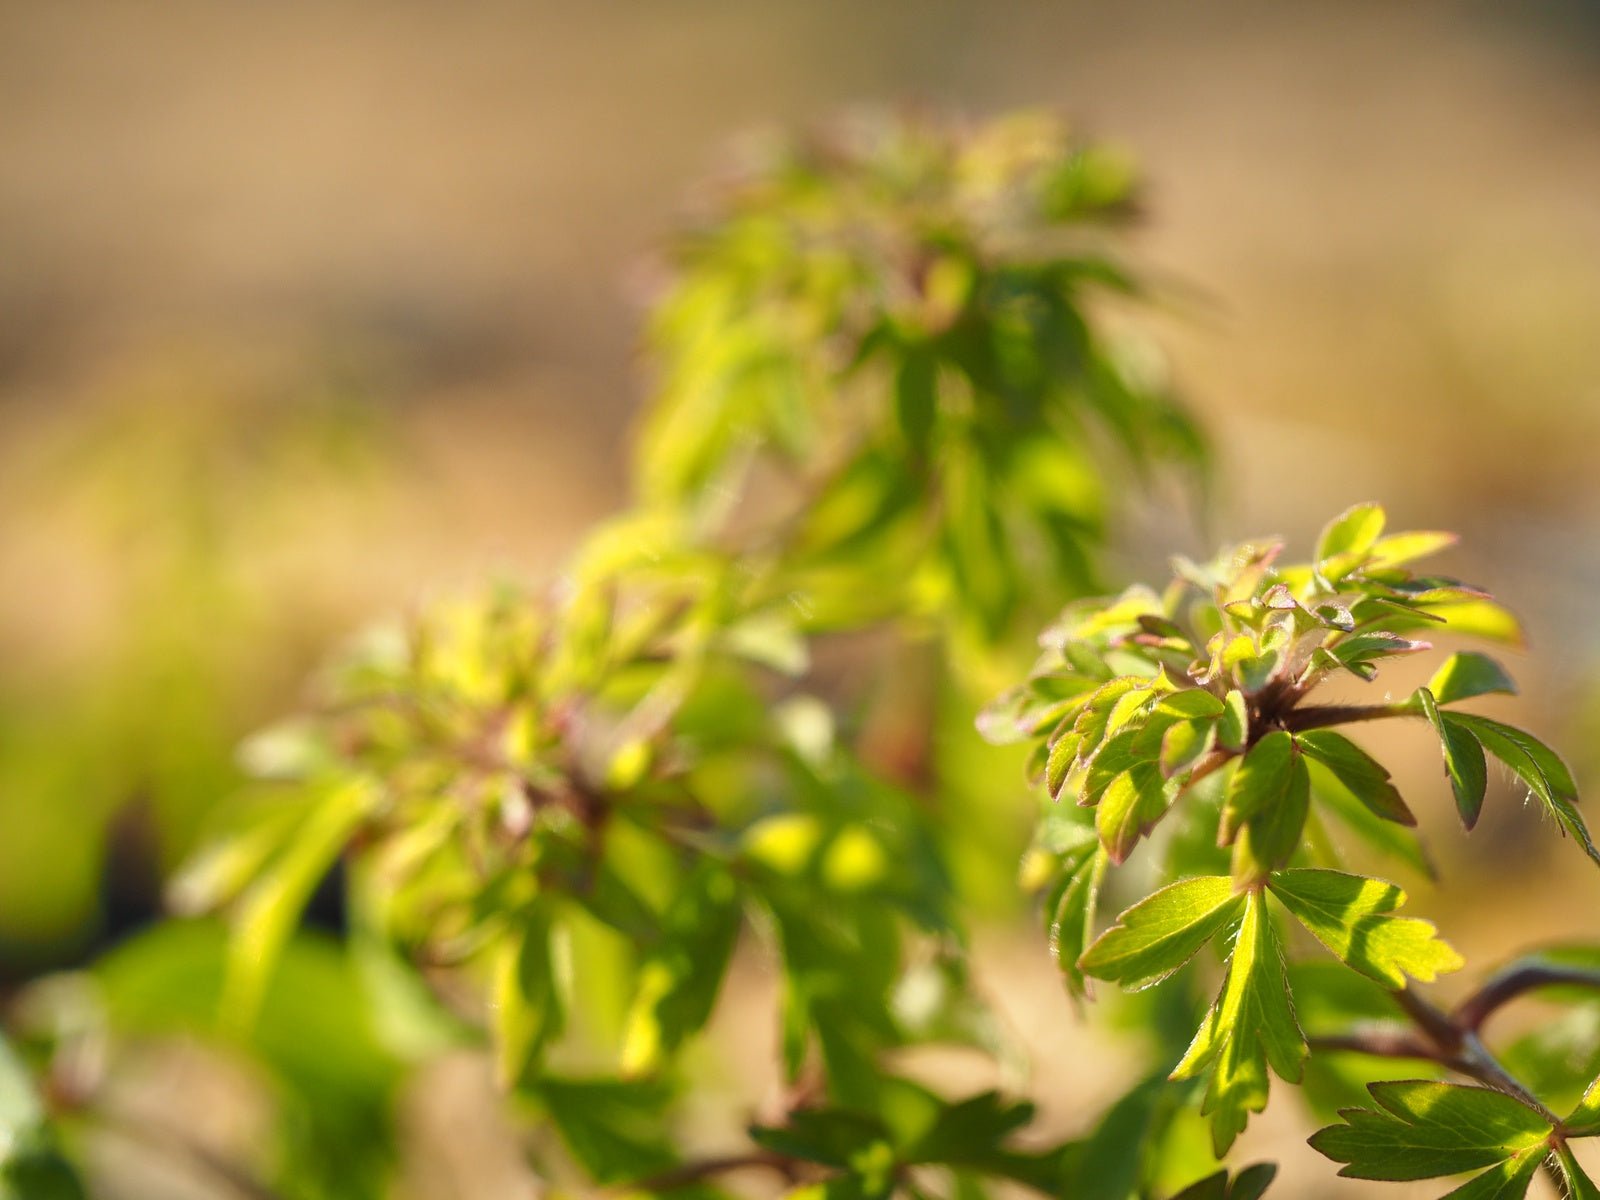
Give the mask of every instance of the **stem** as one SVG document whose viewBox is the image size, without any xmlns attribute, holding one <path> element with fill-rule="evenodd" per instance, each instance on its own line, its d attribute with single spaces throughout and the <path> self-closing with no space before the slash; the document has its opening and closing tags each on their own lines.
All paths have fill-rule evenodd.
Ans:
<svg viewBox="0 0 1600 1200">
<path fill-rule="evenodd" d="M 243 1200 L 284 1200 L 280 1193 L 250 1175 L 208 1147 L 167 1124 L 125 1112 L 100 1111 L 96 1116 L 98 1125 L 108 1132 L 120 1135 L 188 1166 L 190 1174 L 222 1186 L 228 1194 Z"/>
<path fill-rule="evenodd" d="M 1451 1019 L 1457 1028 L 1474 1033 L 1501 1007 L 1524 993 L 1548 986 L 1576 986 L 1600 990 L 1600 970 L 1554 964 L 1524 964 L 1510 967 L 1494 975 L 1475 992 L 1464 999 L 1454 1010 Z"/>
<path fill-rule="evenodd" d="M 1383 1026 L 1360 1029 L 1344 1034 L 1307 1040 L 1313 1048 L 1350 1051 L 1389 1057 L 1425 1059 L 1514 1097 L 1559 1129 L 1561 1120 L 1507 1071 L 1480 1040 L 1476 1026 L 1465 1025 L 1458 1016 L 1481 992 L 1465 1001 L 1452 1016 L 1408 988 L 1392 992 L 1394 999 L 1416 1026 L 1420 1037 L 1401 1029 Z M 1593 986 L 1600 986 L 1600 976 L 1592 980 Z"/>
<path fill-rule="evenodd" d="M 1418 1038 L 1410 1031 L 1399 1027 L 1375 1026 L 1356 1028 L 1345 1034 L 1307 1037 L 1307 1044 L 1312 1051 L 1344 1051 L 1381 1057 L 1415 1059 L 1440 1062 L 1441 1057 L 1436 1047 Z"/>
<path fill-rule="evenodd" d="M 1186 789 L 1220 768 L 1243 752 L 1219 746 L 1210 751 L 1198 761 L 1182 785 Z"/>
<path fill-rule="evenodd" d="M 1318 705 L 1295 708 L 1284 714 L 1281 720 L 1282 727 L 1291 732 L 1394 717 L 1422 715 L 1404 702 L 1379 705 Z"/>
<path fill-rule="evenodd" d="M 620 1191 L 650 1193 L 683 1187 L 722 1175 L 747 1170 L 765 1169 L 775 1172 L 788 1182 L 795 1182 L 798 1177 L 795 1160 L 770 1151 L 762 1151 L 742 1154 L 731 1154 L 686 1163 L 641 1180 L 632 1181 L 619 1187 Z"/>
</svg>

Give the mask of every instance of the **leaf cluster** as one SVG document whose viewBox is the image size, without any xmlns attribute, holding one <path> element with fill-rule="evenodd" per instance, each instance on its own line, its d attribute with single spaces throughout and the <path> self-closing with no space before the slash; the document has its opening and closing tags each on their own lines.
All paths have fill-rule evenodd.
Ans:
<svg viewBox="0 0 1600 1200">
<path fill-rule="evenodd" d="M 1203 1104 L 1219 1156 L 1267 1101 L 1269 1072 L 1300 1082 L 1309 1048 L 1295 1013 L 1280 922 L 1289 917 L 1353 972 L 1396 992 L 1465 965 L 1426 921 L 1396 915 L 1406 896 L 1395 884 L 1344 871 L 1323 830 L 1326 821 L 1346 824 L 1372 847 L 1418 863 L 1413 812 L 1383 765 L 1336 727 L 1388 718 L 1423 718 L 1436 733 L 1462 823 L 1473 827 L 1487 792 L 1486 754 L 1498 758 L 1593 856 L 1571 775 L 1555 753 L 1526 731 L 1454 707 L 1464 701 L 1516 688 L 1501 665 L 1475 650 L 1449 655 L 1427 685 L 1401 703 L 1316 704 L 1317 687 L 1340 676 L 1372 681 L 1385 661 L 1431 649 L 1417 634 L 1428 629 L 1520 641 L 1517 620 L 1480 588 L 1411 568 L 1416 560 L 1449 547 L 1454 538 L 1434 531 L 1387 534 L 1381 507 L 1358 505 L 1327 523 L 1309 563 L 1280 563 L 1281 542 L 1260 541 L 1229 548 L 1207 565 L 1177 559 L 1171 583 L 1161 591 L 1137 586 L 1108 601 L 1075 602 L 1041 637 L 1042 653 L 1028 681 L 990 705 L 979 725 L 991 739 L 1031 742 L 1030 773 L 1057 803 L 1076 802 L 1045 814 L 1029 870 L 1042 881 L 1052 941 L 1070 986 L 1081 994 L 1090 976 L 1141 989 L 1173 976 L 1207 945 L 1221 943 L 1227 967 L 1220 991 L 1172 1076 L 1207 1080 Z M 1166 825 L 1170 830 L 1154 866 L 1176 880 L 1134 904 L 1096 938 L 1098 900 L 1107 875 Z"/>
<path fill-rule="evenodd" d="M 639 472 L 646 501 L 722 510 L 752 474 L 769 483 L 774 511 L 790 538 L 789 556 L 823 610 L 862 603 L 851 583 L 869 563 L 882 570 L 874 593 L 883 613 L 914 607 L 960 616 L 990 638 L 1008 629 L 1031 595 L 1083 593 L 1093 578 L 1091 557 L 1109 501 L 1101 455 L 1113 448 L 1135 464 L 1203 460 L 1201 439 L 1145 347 L 1108 333 L 1091 313 L 1103 300 L 1142 294 L 1111 241 L 1136 213 L 1136 183 L 1125 161 L 1042 114 L 1023 114 L 972 127 L 865 116 L 808 139 L 765 143 L 719 188 L 705 221 L 682 235 L 666 253 L 670 281 L 650 326 L 659 389 L 640 443 Z"/>
<path fill-rule="evenodd" d="M 922 1194 L 926 1175 L 971 1196 L 986 1178 L 1053 1192 L 1066 1185 L 1073 1147 L 1021 1151 L 1010 1142 L 1032 1109 L 991 1094 L 951 1101 L 895 1073 L 894 1051 L 946 1042 L 998 1053 L 997 1026 L 969 985 L 943 829 L 926 782 L 898 777 L 867 749 L 870 728 L 810 665 L 819 638 L 842 632 L 913 642 L 931 614 L 947 627 L 1000 637 L 1030 594 L 1082 592 L 1108 500 L 1102 442 L 1119 444 L 1128 462 L 1201 461 L 1198 438 L 1168 390 L 1090 315 L 1091 297 L 1138 293 L 1108 243 L 1133 212 L 1132 180 L 1118 160 L 1039 116 L 971 128 L 889 119 L 783 148 L 724 188 L 712 217 L 668 248 L 672 281 L 650 325 L 656 389 L 638 454 L 641 507 L 595 531 L 553 588 L 502 588 L 431 604 L 359 640 L 323 675 L 309 710 L 251 740 L 242 756 L 258 783 L 171 889 L 184 912 L 227 911 L 233 928 L 220 1004 L 235 1039 L 257 1027 L 309 896 L 330 871 L 342 871 L 357 938 L 402 977 L 425 1025 L 489 1044 L 502 1088 L 545 1118 L 534 1154 L 541 1174 L 652 1190 L 715 1189 L 718 1181 L 677 1148 L 675 1104 L 689 1078 L 684 1049 L 711 1021 L 739 945 L 759 943 L 779 972 L 777 1029 L 786 1107 L 732 1157 L 834 1195 Z"/>
</svg>

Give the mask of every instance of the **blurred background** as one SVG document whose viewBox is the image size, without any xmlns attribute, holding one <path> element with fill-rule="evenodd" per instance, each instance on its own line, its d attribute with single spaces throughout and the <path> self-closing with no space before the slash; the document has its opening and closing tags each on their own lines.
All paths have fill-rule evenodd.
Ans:
<svg viewBox="0 0 1600 1200">
<path fill-rule="evenodd" d="M 627 438 L 637 402 L 638 264 L 731 136 L 759 126 L 805 124 L 862 101 L 980 114 L 1045 105 L 1135 152 L 1149 176 L 1149 221 L 1136 249 L 1171 297 L 1162 332 L 1176 373 L 1217 443 L 1219 487 L 1202 527 L 1158 497 L 1130 514 L 1117 572 L 1158 570 L 1166 552 L 1269 531 L 1306 541 L 1328 515 L 1359 499 L 1383 499 L 1397 526 L 1459 529 L 1465 544 L 1445 568 L 1488 583 L 1527 619 L 1534 653 L 1512 665 L 1529 697 L 1493 707 L 1549 737 L 1597 783 L 1600 631 L 1600 6 L 1583 3 L 1013 3 L 849 4 L 832 0 L 654 5 L 286 3 L 3 0 L 0 25 L 0 976 L 13 983 L 81 961 L 142 913 L 232 781 L 238 737 L 291 707 L 332 642 L 367 619 L 487 575 L 548 572 L 590 523 L 623 503 Z M 1416 898 L 1472 960 L 1541 937 L 1593 934 L 1600 888 L 1580 856 L 1511 802 L 1492 807 L 1470 844 L 1451 832 L 1431 745 L 1394 742 L 1432 816 L 1447 883 Z M 1037 936 L 1004 926 L 979 943 L 1000 1006 L 1038 1044 L 1041 1098 L 1066 1128 L 1118 1090 L 1112 1078 L 1052 1096 L 1052 1066 L 1082 1040 Z M 1253 1127 L 1249 1145 L 1276 1150 L 1297 1116 Z M 1291 1180 L 1327 1177 L 1315 1158 L 1291 1170 Z"/>
</svg>

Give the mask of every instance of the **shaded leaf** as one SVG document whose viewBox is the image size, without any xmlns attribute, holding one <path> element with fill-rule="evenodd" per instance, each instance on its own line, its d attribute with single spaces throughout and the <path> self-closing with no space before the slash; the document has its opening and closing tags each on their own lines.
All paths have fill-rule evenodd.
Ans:
<svg viewBox="0 0 1600 1200">
<path fill-rule="evenodd" d="M 1551 1131 L 1547 1120 L 1512 1096 L 1491 1089 L 1427 1081 L 1376 1082 L 1369 1089 L 1380 1110 L 1350 1109 L 1340 1113 L 1345 1123 L 1321 1129 L 1309 1140 L 1314 1149 L 1343 1165 L 1340 1176 L 1378 1180 L 1410 1180 L 1432 1178 L 1493 1166 L 1542 1144 Z"/>
<path fill-rule="evenodd" d="M 497 948 L 494 969 L 492 1020 L 495 1039 L 497 1080 L 502 1088 L 515 1088 L 532 1078 L 546 1044 L 561 1029 L 565 1016 L 551 948 L 552 924 L 547 911 L 537 907 L 503 936 Z"/>
<path fill-rule="evenodd" d="M 1171 1200 L 1260 1200 L 1276 1176 L 1277 1166 L 1271 1163 L 1258 1163 L 1246 1168 L 1231 1179 L 1225 1169 L 1199 1180 L 1174 1196 Z"/>
<path fill-rule="evenodd" d="M 1137 843 L 1164 815 L 1171 798 L 1170 783 L 1162 777 L 1159 767 L 1156 763 L 1141 763 L 1114 778 L 1101 797 L 1096 814 L 1096 826 L 1106 853 L 1112 863 L 1121 864 Z"/>
<path fill-rule="evenodd" d="M 1297 736 L 1297 743 L 1303 752 L 1324 765 L 1349 791 L 1353 796 L 1380 818 L 1413 827 L 1417 821 L 1392 783 L 1389 771 L 1352 741 L 1333 730 L 1309 730 Z"/>
<path fill-rule="evenodd" d="M 1474 827 L 1481 812 L 1487 786 L 1487 770 L 1482 746 L 1477 738 L 1438 710 L 1432 694 L 1425 687 L 1415 693 L 1414 698 L 1440 738 L 1444 764 L 1464 827 L 1469 830 Z"/>
</svg>

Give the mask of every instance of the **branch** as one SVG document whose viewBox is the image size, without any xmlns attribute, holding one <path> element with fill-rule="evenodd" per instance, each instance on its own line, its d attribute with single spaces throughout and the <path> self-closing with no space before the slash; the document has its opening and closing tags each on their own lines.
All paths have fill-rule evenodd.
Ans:
<svg viewBox="0 0 1600 1200">
<path fill-rule="evenodd" d="M 1385 1027 L 1359 1029 L 1346 1034 L 1307 1040 L 1313 1048 L 1369 1053 L 1388 1057 L 1417 1058 L 1435 1062 L 1496 1090 L 1512 1096 L 1549 1121 L 1553 1127 L 1560 1125 L 1560 1119 L 1510 1074 L 1480 1041 L 1476 1027 L 1463 1024 L 1457 1015 L 1448 1014 L 1410 989 L 1401 989 L 1391 993 L 1398 1004 L 1417 1027 L 1420 1037 Z M 1600 978 L 1596 978 L 1593 985 L 1600 986 Z"/>
<path fill-rule="evenodd" d="M 1307 1044 L 1312 1051 L 1343 1051 L 1382 1057 L 1425 1060 L 1448 1064 L 1436 1046 L 1419 1038 L 1409 1030 L 1396 1026 L 1362 1026 L 1344 1034 L 1307 1037 Z"/>
<path fill-rule="evenodd" d="M 619 1186 L 618 1191 L 627 1193 L 667 1191 L 684 1187 L 723 1175 L 740 1171 L 763 1169 L 775 1172 L 789 1183 L 798 1180 L 797 1165 L 793 1159 L 770 1151 L 761 1151 L 742 1154 L 732 1154 L 685 1163 L 647 1178 L 628 1182 Z"/>
<path fill-rule="evenodd" d="M 1509 967 L 1495 974 L 1476 991 L 1461 1001 L 1450 1016 L 1453 1024 L 1463 1030 L 1476 1033 L 1499 1008 L 1524 993 L 1549 986 L 1574 986 L 1600 990 L 1600 970 L 1547 963 L 1526 963 Z"/>
<path fill-rule="evenodd" d="M 1403 703 L 1376 705 L 1314 705 L 1295 708 L 1283 714 L 1280 720 L 1281 727 L 1290 732 L 1296 732 L 1345 724 L 1396 717 L 1422 715 Z"/>
</svg>

